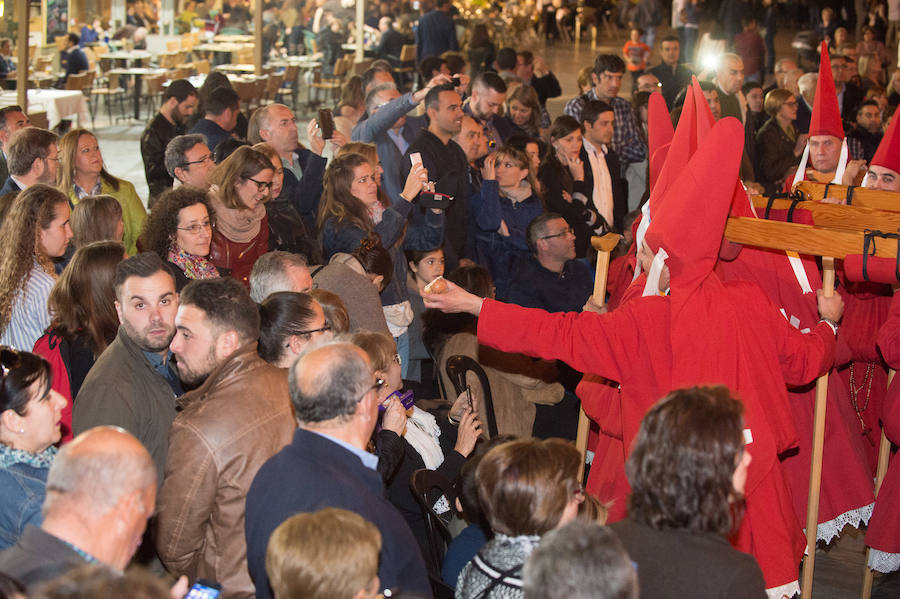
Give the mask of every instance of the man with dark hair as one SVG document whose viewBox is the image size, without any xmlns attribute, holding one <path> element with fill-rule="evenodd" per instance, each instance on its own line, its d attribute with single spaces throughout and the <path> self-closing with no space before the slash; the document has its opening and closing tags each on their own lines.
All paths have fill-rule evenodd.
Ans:
<svg viewBox="0 0 900 599">
<path fill-rule="evenodd" d="M 601 217 L 605 223 L 605 229 L 611 229 L 621 233 L 625 215 L 628 211 L 628 184 L 621 175 L 622 171 L 618 156 L 611 146 L 615 125 L 615 115 L 611 105 L 601 101 L 588 101 L 582 111 L 583 142 L 580 157 L 585 166 L 584 182 L 593 192 L 591 197 L 585 198 L 587 209 Z M 595 227 L 599 234 L 603 228 Z"/>
<path fill-rule="evenodd" d="M 168 346 L 175 332 L 175 317 L 178 301 L 173 277 L 157 254 L 146 251 L 117 264 L 114 285 L 116 297 L 115 306 L 120 322 L 117 338 L 107 347 L 88 372 L 75 400 L 73 411 L 73 432 L 77 434 L 99 425 L 119 426 L 133 434 L 148 450 L 153 458 L 161 482 L 167 453 L 169 429 L 176 414 L 175 398 L 182 393 L 182 388 L 173 370 Z"/>
<path fill-rule="evenodd" d="M 661 63 L 648 70 L 662 83 L 662 94 L 670 111 L 674 107 L 675 99 L 681 91 L 691 84 L 691 71 L 680 63 L 680 42 L 678 36 L 674 34 L 668 34 L 661 39 L 659 50 Z"/>
<path fill-rule="evenodd" d="M 884 135 L 881 119 L 881 111 L 877 103 L 873 100 L 867 100 L 862 103 L 857 111 L 854 128 L 847 134 L 847 142 L 851 157 L 864 159 L 867 163 L 871 161 Z"/>
<path fill-rule="evenodd" d="M 425 96 L 424 105 L 430 123 L 409 146 L 402 159 L 400 180 L 404 182 L 411 168 L 411 155 L 418 153 L 437 194 L 434 199 L 454 198 L 441 204 L 445 212 L 445 228 L 444 247 L 448 270 L 452 270 L 467 253 L 468 182 L 467 177 L 468 162 L 465 154 L 452 138 L 461 130 L 463 114 L 461 98 L 449 82 L 431 88 Z M 424 226 L 423 222 L 430 210 L 425 213 L 414 212 L 411 226 Z"/>
<path fill-rule="evenodd" d="M 566 104 L 565 113 L 581 122 L 581 112 L 586 102 L 592 100 L 601 100 L 612 106 L 615 115 L 613 139 L 611 145 L 620 158 L 623 173 L 629 164 L 642 161 L 647 159 L 647 146 L 645 142 L 630 103 L 626 100 L 618 96 L 626 65 L 620 57 L 610 54 L 602 54 L 597 57 L 591 73 L 592 89 L 586 94 L 572 99 Z"/>
<path fill-rule="evenodd" d="M 60 53 L 60 67 L 64 73 L 57 83 L 58 87 L 63 87 L 69 75 L 81 73 L 90 69 L 88 58 L 79 45 L 80 37 L 76 34 L 71 32 L 67 34 L 66 48 Z"/>
<path fill-rule="evenodd" d="M 377 421 L 378 407 L 377 391 L 383 381 L 375 379 L 369 358 L 361 349 L 345 341 L 333 340 L 308 350 L 301 355 L 289 373 L 290 396 L 299 426 L 291 442 L 261 467 L 247 495 L 246 506 L 247 561 L 258 599 L 271 599 L 272 595 L 265 567 L 266 547 L 272 532 L 284 521 L 296 513 L 315 511 L 324 507 L 342 508 L 359 514 L 378 528 L 383 538 L 378 574 L 383 588 L 399 586 L 409 593 L 431 596 L 431 590 L 418 546 L 407 524 L 394 506 L 385 498 L 383 484 L 376 470 L 377 458 L 365 450 Z"/>
<path fill-rule="evenodd" d="M 232 137 L 239 113 L 240 100 L 236 91 L 229 87 L 222 86 L 215 89 L 210 93 L 205 104 L 205 113 L 204 118 L 200 119 L 188 133 L 205 135 L 210 152 L 214 152 L 217 146 L 226 139 Z"/>
<path fill-rule="evenodd" d="M 20 129 L 31 126 L 29 118 L 18 105 L 13 105 L 0 108 L 0 181 L 5 182 L 9 175 L 7 160 L 8 147 L 10 139 L 14 133 Z"/>
<path fill-rule="evenodd" d="M 36 183 L 43 183 L 53 186 L 56 182 L 57 173 L 59 166 L 59 156 L 57 138 L 55 134 L 47 130 L 34 127 L 26 127 L 13 135 L 9 142 L 7 154 L 7 164 L 9 175 L 0 191 L 0 195 L 23 190 Z"/>
<path fill-rule="evenodd" d="M 209 177 L 215 166 L 212 154 L 208 147 L 204 136 L 197 134 L 175 136 L 165 147 L 164 162 L 167 173 L 173 178 L 174 186 L 187 185 L 206 191 L 209 187 Z"/>
<path fill-rule="evenodd" d="M 723 116 L 719 91 L 716 85 L 708 81 L 700 81 L 699 83 L 700 87 L 709 106 L 715 120 L 719 120 Z"/>
<path fill-rule="evenodd" d="M 166 89 L 161 106 L 157 114 L 144 131 L 141 138 L 140 147 L 151 200 L 173 185 L 173 176 L 167 171 L 164 158 L 167 145 L 173 138 L 184 133 L 185 120 L 194 113 L 198 98 L 197 90 L 187 79 L 180 79 L 171 82 Z"/>
<path fill-rule="evenodd" d="M 495 63 L 497 73 L 507 84 L 511 81 L 520 81 L 516 72 L 516 68 L 518 60 L 517 54 L 515 49 L 510 47 L 503 47 L 497 53 Z"/>
<path fill-rule="evenodd" d="M 418 67 L 419 73 L 423 81 L 428 81 L 442 74 L 445 75 L 450 76 L 450 70 L 447 64 L 447 61 L 439 56 L 428 56 L 422 60 Z"/>
<path fill-rule="evenodd" d="M 559 97 L 562 92 L 559 82 L 542 57 L 536 56 L 529 49 L 517 53 L 516 75 L 523 83 L 535 89 L 541 106 L 545 108 L 547 99 Z"/>
<path fill-rule="evenodd" d="M 831 62 L 831 70 L 834 81 L 841 117 L 844 122 L 854 122 L 857 109 L 865 98 L 865 92 L 851 81 L 856 72 L 856 65 L 854 60 L 847 56 L 840 54 L 832 54 L 830 58 Z"/>
<path fill-rule="evenodd" d="M 436 0 L 434 8 L 419 18 L 418 27 L 415 32 L 415 38 L 417 50 L 416 60 L 419 64 L 426 56 L 439 56 L 446 51 L 459 51 L 459 46 L 454 22 L 450 13 L 453 8 L 452 0 Z"/>
<path fill-rule="evenodd" d="M 508 301 L 526 307 L 538 308 L 553 312 L 580 312 L 592 293 L 592 276 L 589 267 L 583 262 L 575 259 L 575 236 L 565 219 L 559 213 L 545 212 L 531 221 L 526 230 L 526 240 L 532 254 L 519 262 L 513 273 L 508 294 Z"/>
<path fill-rule="evenodd" d="M 11 79 L 15 77 L 16 73 L 16 65 L 11 58 L 11 39 L 3 37 L 5 38 L 0 38 L 0 78 L 5 79 L 9 78 Z"/>
<path fill-rule="evenodd" d="M 506 97 L 507 87 L 505 82 L 497 73 L 485 72 L 480 74 L 473 80 L 471 88 L 471 96 L 464 105 L 464 111 L 479 119 L 485 125 L 485 133 L 488 138 L 488 147 L 491 152 L 501 145 L 512 135 L 516 133 L 517 129 L 509 120 L 503 119 L 498 116 Z"/>
<path fill-rule="evenodd" d="M 200 385 L 177 400 L 181 410 L 172 425 L 164 480 L 159 495 L 155 546 L 170 573 L 219 581 L 232 597 L 252 597 L 254 589 L 246 568 L 246 545 L 244 535 L 244 506 L 246 495 L 259 467 L 289 442 L 296 425 L 292 417 L 286 372 L 263 361 L 257 353 L 260 316 L 244 285 L 230 277 L 191 281 L 182 291 L 171 348 L 176 357 L 179 376 L 187 385 Z"/>
</svg>

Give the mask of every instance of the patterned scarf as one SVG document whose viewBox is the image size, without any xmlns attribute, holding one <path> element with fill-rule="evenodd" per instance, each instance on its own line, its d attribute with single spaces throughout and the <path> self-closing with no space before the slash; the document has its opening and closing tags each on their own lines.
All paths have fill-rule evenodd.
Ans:
<svg viewBox="0 0 900 599">
<path fill-rule="evenodd" d="M 193 255 L 186 252 L 172 244 L 170 247 L 167 257 L 168 261 L 176 265 L 185 275 L 188 279 L 203 279 L 218 278 L 220 275 L 214 264 L 206 257 Z"/>
<path fill-rule="evenodd" d="M 7 468 L 12 465 L 21 463 L 36 468 L 49 469 L 56 455 L 58 450 L 55 446 L 51 446 L 40 453 L 32 453 L 24 450 L 14 449 L 4 444 L 0 444 L 0 468 Z"/>
</svg>

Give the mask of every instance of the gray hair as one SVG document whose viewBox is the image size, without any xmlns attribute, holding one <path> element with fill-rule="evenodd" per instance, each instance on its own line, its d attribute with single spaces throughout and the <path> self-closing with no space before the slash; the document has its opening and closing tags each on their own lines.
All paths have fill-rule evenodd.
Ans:
<svg viewBox="0 0 900 599">
<path fill-rule="evenodd" d="M 818 74 L 810 72 L 803 75 L 798 79 L 797 83 L 799 90 L 803 93 L 811 91 L 814 91 L 817 85 L 818 78 Z"/>
<path fill-rule="evenodd" d="M 187 160 L 185 154 L 198 144 L 207 144 L 206 136 L 199 134 L 189 134 L 174 137 L 166 146 L 164 157 L 164 162 L 166 170 L 171 177 L 176 178 L 175 171 L 176 168 L 185 168 Z"/>
<path fill-rule="evenodd" d="M 96 516 L 108 513 L 125 495 L 157 484 L 157 470 L 148 451 L 121 451 L 119 447 L 112 446 L 109 450 L 98 447 L 83 448 L 78 441 L 91 433 L 103 430 L 118 432 L 132 437 L 126 430 L 113 426 L 94 427 L 80 435 L 71 443 L 64 445 L 57 455 L 49 471 L 46 488 L 47 492 L 42 509 L 44 516 L 56 510 L 89 509 Z M 77 502 L 79 507 L 74 509 L 68 501 Z"/>
<path fill-rule="evenodd" d="M 268 130 L 270 126 L 269 114 L 272 107 L 282 107 L 288 110 L 293 114 L 295 113 L 287 106 L 279 103 L 274 103 L 258 107 L 252 114 L 249 120 L 248 126 L 247 141 L 252 145 L 259 143 L 264 142 L 260 134 L 260 130 Z"/>
<path fill-rule="evenodd" d="M 308 268 L 307 260 L 303 255 L 284 251 L 271 251 L 260 257 L 253 265 L 249 279 L 251 299 L 256 303 L 260 303 L 273 293 L 281 291 L 293 291 L 291 281 L 286 272 L 289 267 Z"/>
<path fill-rule="evenodd" d="M 586 524 L 580 521 L 575 521 L 545 534 L 537 548 L 533 551 L 524 567 L 524 599 L 638 599 L 637 575 L 629 557 L 617 535 L 608 528 L 596 523 Z"/>
<path fill-rule="evenodd" d="M 365 353 L 345 336 L 338 336 L 333 339 L 318 343 L 304 350 L 289 371 L 289 385 L 291 400 L 299 423 L 319 423 L 333 420 L 346 421 L 355 413 L 359 402 L 373 385 L 373 372 Z M 309 361 L 322 359 L 322 352 L 327 352 L 329 359 L 323 364 L 314 369 L 308 365 Z"/>
<path fill-rule="evenodd" d="M 366 96 L 365 101 L 366 109 L 370 116 L 377 109 L 378 103 L 378 98 L 381 93 L 384 92 L 397 89 L 395 84 L 391 83 L 381 83 L 371 89 Z"/>
</svg>

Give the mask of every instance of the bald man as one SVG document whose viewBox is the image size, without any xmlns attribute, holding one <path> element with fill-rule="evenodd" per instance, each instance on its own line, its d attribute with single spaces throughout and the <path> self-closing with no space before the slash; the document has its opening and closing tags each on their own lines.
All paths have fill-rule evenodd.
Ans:
<svg viewBox="0 0 900 599">
<path fill-rule="evenodd" d="M 154 512 L 157 487 L 156 469 L 149 453 L 137 439 L 121 428 L 104 426 L 90 429 L 79 435 L 59 451 L 49 472 L 43 509 L 44 521 L 40 528 L 29 524 L 16 544 L 0 554 L 0 571 L 16 578 L 32 590 L 39 584 L 88 563 L 100 563 L 120 571 L 125 569 L 140 544 L 148 519 Z"/>
</svg>

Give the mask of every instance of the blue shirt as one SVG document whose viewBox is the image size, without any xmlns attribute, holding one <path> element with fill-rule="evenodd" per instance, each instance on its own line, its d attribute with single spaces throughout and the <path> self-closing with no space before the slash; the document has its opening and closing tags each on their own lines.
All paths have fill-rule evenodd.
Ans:
<svg viewBox="0 0 900 599">
<path fill-rule="evenodd" d="M 377 470 L 378 457 L 376 455 L 369 453 L 339 439 L 329 435 L 308 429 L 303 429 L 313 433 L 314 433 L 331 441 L 349 451 L 355 455 L 360 459 L 364 466 L 372 470 Z"/>
<path fill-rule="evenodd" d="M 168 350 L 165 359 L 156 352 L 143 351 L 142 353 L 147 359 L 155 371 L 165 379 L 175 394 L 180 396 L 184 392 L 179 379 L 173 369 L 171 360 L 172 354 Z"/>
</svg>

